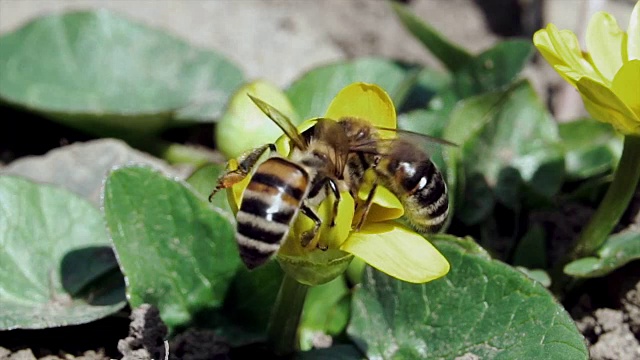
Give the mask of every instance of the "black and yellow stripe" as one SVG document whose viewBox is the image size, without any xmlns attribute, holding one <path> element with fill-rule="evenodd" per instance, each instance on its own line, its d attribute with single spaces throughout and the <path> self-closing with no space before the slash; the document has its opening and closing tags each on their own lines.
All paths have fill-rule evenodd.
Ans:
<svg viewBox="0 0 640 360">
<path fill-rule="evenodd" d="M 266 262 L 278 249 L 285 238 L 306 194 L 309 184 L 309 175 L 302 167 L 284 158 L 273 157 L 260 164 L 244 192 L 238 213 L 236 217 L 237 223 L 236 240 L 239 246 L 240 256 L 247 267 L 252 269 Z"/>
<path fill-rule="evenodd" d="M 406 143 L 398 141 L 389 155 L 377 170 L 383 183 L 399 198 L 405 209 L 405 218 L 418 230 L 424 232 L 437 232 L 444 224 L 447 218 L 449 210 L 448 191 L 441 173 L 430 159 L 427 154 Z"/>
</svg>

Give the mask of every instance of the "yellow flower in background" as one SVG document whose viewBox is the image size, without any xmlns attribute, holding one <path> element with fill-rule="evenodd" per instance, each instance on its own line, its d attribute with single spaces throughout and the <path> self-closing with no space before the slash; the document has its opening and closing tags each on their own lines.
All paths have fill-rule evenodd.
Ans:
<svg viewBox="0 0 640 360">
<path fill-rule="evenodd" d="M 360 231 L 356 232 L 351 229 L 360 220 L 360 216 L 354 212 L 356 202 L 363 203 L 369 193 L 364 188 L 354 200 L 348 192 L 341 192 L 341 200 L 335 227 L 328 226 L 330 216 L 332 211 L 332 197 L 324 201 L 317 211 L 323 222 L 318 235 L 320 243 L 329 247 L 326 251 L 303 248 L 300 243 L 300 233 L 313 227 L 313 222 L 305 216 L 299 216 L 277 254 L 277 259 L 287 274 L 303 284 L 316 285 L 327 282 L 344 272 L 355 255 L 377 269 L 402 280 L 415 283 L 424 283 L 444 276 L 449 270 L 449 264 L 442 254 L 421 235 L 408 228 L 393 221 L 403 215 L 404 211 L 399 200 L 386 188 L 379 186 L 374 197 L 372 207 Z M 364 83 L 354 83 L 341 90 L 331 103 L 324 117 L 336 120 L 345 117 L 353 117 L 367 120 L 376 126 L 395 129 L 397 124 L 395 109 L 389 96 L 378 86 Z M 242 194 L 250 179 L 248 178 L 232 187 L 230 194 L 231 207 L 236 209 L 241 200 Z M 287 137 L 283 136 L 276 143 L 279 152 L 285 157 L 289 152 Z M 313 126 L 317 119 L 311 119 L 300 125 L 297 130 L 303 131 Z"/>
<path fill-rule="evenodd" d="M 587 110 L 595 119 L 612 124 L 619 132 L 625 135 L 640 136 L 640 2 L 637 2 L 632 12 L 627 32 L 621 30 L 613 16 L 605 12 L 598 12 L 591 19 L 588 25 L 586 36 L 587 53 L 581 52 L 576 35 L 568 30 L 559 30 L 552 24 L 534 33 L 533 42 L 540 52 L 559 74 L 579 91 Z"/>
</svg>

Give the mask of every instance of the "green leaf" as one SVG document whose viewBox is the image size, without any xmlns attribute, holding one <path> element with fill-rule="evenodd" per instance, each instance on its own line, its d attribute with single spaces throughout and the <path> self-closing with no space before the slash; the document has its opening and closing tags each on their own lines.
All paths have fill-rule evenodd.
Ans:
<svg viewBox="0 0 640 360">
<path fill-rule="evenodd" d="M 513 181 L 500 181 L 508 170 L 508 179 L 515 179 L 518 174 L 522 181 L 523 185 L 536 194 L 549 198 L 558 192 L 564 180 L 564 164 L 563 151 L 557 132 L 556 124 L 527 81 L 522 81 L 505 90 L 480 95 L 463 101 L 454 111 L 443 137 L 460 145 L 451 155 L 447 161 L 449 170 L 459 163 L 461 172 L 457 173 L 457 197 L 461 194 L 469 194 L 465 189 L 479 173 L 503 204 L 513 207 L 520 202 L 518 191 L 519 186 L 514 187 Z M 464 206 L 472 206 L 470 197 L 456 202 L 456 214 Z M 482 212 L 484 204 L 480 204 L 464 211 L 475 212 Z M 497 186 L 508 186 L 508 189 L 498 189 Z M 513 168 L 519 173 L 513 173 Z"/>
<path fill-rule="evenodd" d="M 184 41 L 163 32 L 129 20 L 113 13 L 102 10 L 93 12 L 80 12 L 50 16 L 36 20 L 15 31 L 0 37 L 0 100 L 38 112 L 71 126 L 96 134 L 123 133 L 130 136 L 156 132 L 166 127 L 174 119 L 209 122 L 219 115 L 230 94 L 244 80 L 241 71 L 218 53 L 193 47 Z"/>
<path fill-rule="evenodd" d="M 441 112 L 437 111 L 422 109 L 418 109 L 407 112 L 398 115 L 398 128 L 405 130 L 436 137 L 441 137 L 448 122 L 448 117 L 443 117 Z"/>
<path fill-rule="evenodd" d="M 519 242 L 514 253 L 512 263 L 515 265 L 530 268 L 541 268 L 543 269 L 547 267 L 546 234 L 541 225 L 533 225 Z"/>
<path fill-rule="evenodd" d="M 519 271 L 500 262 L 469 253 L 455 243 L 448 240 L 441 239 L 434 242 L 451 263 L 451 270 L 444 278 L 420 285 L 401 282 L 373 269 L 368 269 L 362 286 L 354 294 L 352 319 L 347 332 L 356 344 L 369 358 L 384 359 L 451 359 L 461 356 L 488 359 L 588 359 L 588 353 L 583 339 L 570 316 L 548 291 Z"/>
<path fill-rule="evenodd" d="M 444 91 L 449 89 L 452 81 L 450 74 L 441 71 L 428 68 L 408 68 L 405 80 L 406 87 L 404 92 L 396 90 L 393 94 L 393 101 L 399 113 L 406 112 L 411 110 L 427 108 L 433 112 L 442 111 L 444 106 L 448 105 L 439 99 Z M 416 76 L 411 77 L 412 73 Z"/>
<path fill-rule="evenodd" d="M 480 173 L 474 173 L 465 180 L 467 184 L 464 188 L 464 192 L 463 196 L 464 202 L 456 211 L 456 216 L 465 224 L 469 226 L 479 223 L 486 218 L 493 212 L 495 204 L 495 199 L 490 187 L 487 183 L 485 178 Z"/>
<path fill-rule="evenodd" d="M 102 318 L 118 311 L 125 305 L 124 288 L 103 222 L 100 212 L 87 201 L 68 191 L 48 185 L 40 185 L 18 177 L 4 176 L 0 179 L 0 261 L 0 329 L 36 329 L 86 323 Z M 115 281 L 111 281 L 115 272 Z"/>
<path fill-rule="evenodd" d="M 346 284 L 346 280 L 343 276 L 339 276 L 330 282 L 310 288 L 307 295 L 299 328 L 301 350 L 308 350 L 312 348 L 314 338 L 320 334 L 337 335 L 341 333 L 348 323 L 350 311 L 350 294 Z"/>
<path fill-rule="evenodd" d="M 576 260 L 566 265 L 564 269 L 565 273 L 572 276 L 589 278 L 594 277 L 601 277 L 617 269 L 634 260 L 640 259 L 640 232 L 636 229 L 629 229 L 629 230 L 610 236 L 598 251 L 596 257 L 587 257 Z"/>
<path fill-rule="evenodd" d="M 385 59 L 373 58 L 363 58 L 345 62 L 340 62 L 313 69 L 294 82 L 286 92 L 301 119 L 323 116 L 332 100 L 342 88 L 354 82 L 365 82 L 377 84 L 389 94 L 392 98 L 396 98 L 396 92 L 406 92 L 404 80 L 408 77 L 416 76 L 405 66 Z M 399 108 L 403 104 L 394 104 Z"/>
<path fill-rule="evenodd" d="M 622 145 L 621 139 L 610 125 L 605 123 L 586 118 L 570 122 L 559 124 L 559 134 L 566 150 L 566 168 L 567 176 L 574 180 L 586 179 L 611 170 L 616 164 L 621 155 Z"/>
<path fill-rule="evenodd" d="M 257 341 L 264 341 L 266 337 L 266 330 L 273 306 L 283 278 L 283 272 L 277 262 L 273 260 L 251 271 L 242 266 L 236 274 L 224 302 L 221 312 L 224 320 L 219 330 L 222 335 L 235 346 Z"/>
<path fill-rule="evenodd" d="M 510 40 L 501 42 L 491 48 L 476 56 L 469 62 L 454 74 L 453 86 L 459 98 L 464 98 L 490 91 L 496 90 L 511 83 L 522 70 L 529 60 L 533 52 L 533 47 L 530 41 L 520 40 Z"/>
<path fill-rule="evenodd" d="M 199 195 L 208 200 L 208 198 L 215 186 L 218 178 L 224 173 L 226 166 L 219 164 L 208 164 L 196 170 L 187 180 L 187 183 L 189 183 Z M 234 216 L 228 201 L 226 191 L 219 191 L 212 199 L 211 203 L 217 208 L 230 216 Z"/>
<path fill-rule="evenodd" d="M 400 20 L 407 29 L 411 33 L 445 66 L 451 71 L 455 71 L 463 67 L 473 59 L 472 55 L 457 45 L 451 43 L 438 32 L 415 15 L 405 6 L 396 2 L 392 2 L 391 6 Z"/>
<path fill-rule="evenodd" d="M 127 167 L 113 171 L 106 180 L 104 194 L 104 212 L 121 268 L 127 280 L 127 295 L 132 308 L 147 302 L 159 308 L 163 320 L 171 328 L 189 323 L 196 314 L 220 307 L 231 282 L 241 263 L 234 239 L 235 229 L 229 216 L 211 207 L 206 200 L 193 193 L 179 182 L 167 178 L 150 168 L 138 167 Z"/>
<path fill-rule="evenodd" d="M 522 272 L 526 275 L 531 279 L 538 282 L 546 288 L 549 288 L 551 284 L 551 279 L 549 275 L 545 270 L 539 269 L 531 269 L 524 267 L 518 266 L 515 268 Z"/>
</svg>

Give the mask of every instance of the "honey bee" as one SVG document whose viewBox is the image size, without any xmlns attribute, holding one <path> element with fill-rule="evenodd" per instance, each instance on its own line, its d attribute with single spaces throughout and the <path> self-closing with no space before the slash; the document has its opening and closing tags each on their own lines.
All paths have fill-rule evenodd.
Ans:
<svg viewBox="0 0 640 360">
<path fill-rule="evenodd" d="M 377 128 L 364 120 L 353 118 L 345 118 L 338 120 L 349 142 L 349 153 L 346 166 L 353 194 L 361 186 L 364 173 L 369 169 L 373 169 L 376 176 L 364 205 L 362 215 L 356 227 L 356 231 L 361 227 L 369 211 L 378 183 L 389 189 L 401 202 L 405 210 L 405 217 L 413 227 L 422 232 L 437 232 L 442 228 L 449 214 L 448 190 L 442 174 L 424 150 L 418 143 L 422 141 L 433 142 L 453 146 L 457 145 L 445 140 L 415 133 L 392 129 Z M 380 131 L 393 131 L 392 138 L 383 138 Z"/>
<path fill-rule="evenodd" d="M 292 143 L 292 150 L 288 158 L 280 156 L 277 152 L 274 144 L 267 144 L 250 151 L 238 159 L 238 169 L 229 170 L 220 177 L 209 199 L 219 190 L 227 188 L 240 181 L 250 174 L 265 152 L 269 150 L 271 156 L 257 166 L 243 194 L 236 217 L 237 223 L 236 238 L 241 258 L 248 268 L 252 269 L 265 263 L 279 248 L 282 242 L 286 238 L 293 223 L 300 212 L 309 218 L 314 222 L 314 226 L 301 234 L 301 246 L 326 248 L 315 240 L 322 222 L 314 209 L 332 192 L 334 196 L 333 209 L 330 226 L 334 226 L 340 200 L 340 192 L 346 186 L 342 180 L 348 156 L 348 140 L 343 128 L 337 123 L 328 119 L 320 119 L 314 126 L 310 136 L 303 137 L 287 117 L 263 101 L 249 95 L 255 104 L 273 121 L 282 129 Z"/>
<path fill-rule="evenodd" d="M 411 225 L 423 232 L 437 232 L 443 225 L 449 213 L 447 188 L 441 173 L 424 150 L 408 138 L 415 137 L 448 145 L 455 145 L 444 140 L 399 130 L 378 128 L 363 120 L 353 118 L 331 119 L 320 119 L 309 129 L 300 134 L 288 118 L 267 103 L 249 95 L 255 104 L 273 121 L 280 127 L 288 138 L 292 149 L 289 156 L 285 158 L 277 153 L 275 144 L 266 144 L 250 151 L 239 158 L 237 168 L 226 171 L 219 179 L 209 199 L 218 191 L 230 187 L 254 172 L 243 194 L 237 214 L 236 240 L 242 260 L 249 269 L 262 265 L 278 250 L 300 212 L 314 222 L 313 227 L 300 235 L 302 247 L 327 249 L 316 237 L 323 222 L 314 210 L 331 192 L 334 196 L 330 225 L 334 227 L 342 191 L 348 190 L 354 198 L 365 182 L 365 173 L 372 168 L 376 175 L 364 205 L 356 230 L 360 229 L 369 211 L 378 183 L 386 187 L 398 197 L 405 209 L 405 216 Z M 381 131 L 394 131 L 394 137 L 384 139 L 381 135 Z M 270 155 L 265 161 L 259 161 L 268 150 Z"/>
</svg>

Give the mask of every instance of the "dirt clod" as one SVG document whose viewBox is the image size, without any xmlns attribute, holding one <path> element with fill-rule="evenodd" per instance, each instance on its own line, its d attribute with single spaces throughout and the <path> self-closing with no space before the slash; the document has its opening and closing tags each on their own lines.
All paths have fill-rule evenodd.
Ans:
<svg viewBox="0 0 640 360">
<path fill-rule="evenodd" d="M 583 294 L 578 303 L 573 309 L 572 314 L 579 329 L 589 342 L 590 358 L 594 360 L 625 360 L 640 359 L 640 340 L 638 336 L 640 328 L 640 278 L 633 275 L 634 271 L 627 268 L 618 274 L 611 275 L 609 279 L 618 279 L 618 275 L 623 274 L 625 279 L 607 300 L 597 299 L 597 286 L 591 289 L 591 294 Z"/>
<path fill-rule="evenodd" d="M 624 295 L 621 300 L 623 308 L 627 315 L 630 328 L 640 338 L 640 281 L 637 281 L 634 286 L 630 286 L 630 288 Z"/>
<path fill-rule="evenodd" d="M 132 311 L 128 337 L 119 341 L 118 345 L 118 349 L 123 356 L 122 360 L 140 360 L 165 359 L 165 349 L 164 340 L 167 335 L 167 327 L 161 320 L 158 309 L 148 304 L 144 304 Z"/>
<path fill-rule="evenodd" d="M 211 331 L 194 329 L 190 329 L 185 332 L 175 337 L 170 346 L 171 355 L 170 360 L 229 360 L 230 346 L 226 341 Z"/>
<path fill-rule="evenodd" d="M 37 360 L 33 353 L 30 349 L 24 349 L 13 353 L 7 357 L 5 358 L 8 360 Z M 1 359 L 5 359 L 4 357 Z"/>
</svg>

